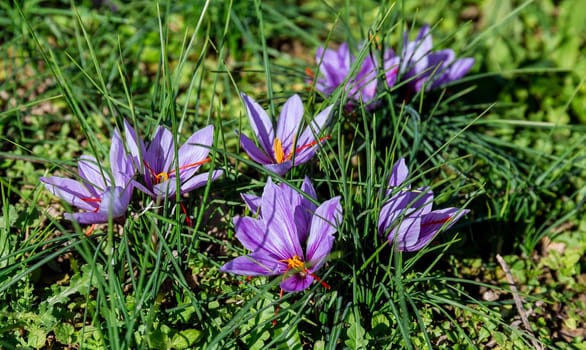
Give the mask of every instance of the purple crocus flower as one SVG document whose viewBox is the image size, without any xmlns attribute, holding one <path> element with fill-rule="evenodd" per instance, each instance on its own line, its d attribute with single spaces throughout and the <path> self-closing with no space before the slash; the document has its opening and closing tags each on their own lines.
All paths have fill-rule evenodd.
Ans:
<svg viewBox="0 0 586 350">
<path fill-rule="evenodd" d="M 448 208 L 431 211 L 434 197 L 432 190 L 425 188 L 413 190 L 407 185 L 390 197 L 383 206 L 379 215 L 378 230 L 380 235 L 386 234 L 389 241 L 395 244 L 398 250 L 410 252 L 419 250 L 429 243 L 434 236 L 443 228 L 447 229 L 463 216 L 469 212 L 469 210 L 457 208 Z M 408 170 L 402 157 L 394 166 L 389 183 L 390 188 L 387 192 L 387 196 L 391 195 L 392 189 L 402 185 L 408 175 Z"/>
<path fill-rule="evenodd" d="M 208 126 L 196 132 L 178 149 L 177 155 L 178 162 L 175 158 L 175 139 L 170 131 L 162 126 L 158 126 L 150 143 L 147 147 L 130 125 L 125 123 L 127 139 L 127 145 L 134 158 L 135 163 L 139 164 L 138 168 L 144 176 L 144 185 L 137 182 L 135 186 L 155 199 L 166 198 L 171 198 L 177 194 L 177 177 L 179 177 L 180 193 L 183 194 L 205 185 L 210 177 L 208 172 L 195 175 L 201 166 L 211 161 L 208 156 L 213 139 L 213 126 Z M 218 178 L 224 171 L 220 170 L 213 170 L 211 176 L 212 181 Z M 138 160 L 142 155 L 142 163 Z"/>
<path fill-rule="evenodd" d="M 250 254 L 236 258 L 221 267 L 220 271 L 249 276 L 267 276 L 282 275 L 281 289 L 288 292 L 296 292 L 307 289 L 315 279 L 327 287 L 315 274 L 324 264 L 333 246 L 334 235 L 342 219 L 342 210 L 339 196 L 328 200 L 317 207 L 293 188 L 283 184 L 276 186 L 269 177 L 264 188 L 259 207 L 260 212 L 258 217 L 234 217 L 236 236 L 246 249 L 251 250 Z M 315 191 L 308 178 L 306 178 L 301 189 L 312 198 L 315 198 Z"/>
<path fill-rule="evenodd" d="M 84 224 L 108 223 L 110 217 L 116 219 L 124 216 L 128 208 L 133 189 L 132 181 L 135 171 L 131 158 L 126 153 L 119 132 L 115 130 L 110 150 L 110 161 L 111 173 L 105 168 L 92 156 L 82 156 L 78 163 L 78 170 L 81 181 L 77 181 L 72 179 L 53 176 L 49 177 L 43 177 L 39 180 L 44 183 L 46 188 L 59 198 L 84 211 L 79 213 L 66 213 L 64 218 Z"/>
<path fill-rule="evenodd" d="M 429 25 L 425 25 L 419 32 L 415 40 L 410 42 L 407 39 L 407 33 L 404 34 L 404 44 L 401 55 L 397 56 L 391 51 L 386 52 L 384 66 L 386 74 L 386 78 L 388 86 L 393 86 L 398 78 L 402 80 L 408 81 L 407 85 L 410 90 L 415 93 L 424 88 L 428 91 L 442 86 L 450 82 L 455 81 L 463 77 L 472 67 L 474 63 L 474 59 L 470 57 L 462 58 L 456 60 L 454 51 L 450 49 L 436 51 L 432 51 L 433 47 L 432 39 Z"/>
<path fill-rule="evenodd" d="M 240 141 L 243 148 L 251 159 L 277 174 L 282 176 L 292 167 L 309 161 L 315 154 L 320 143 L 327 140 L 329 136 L 316 139 L 317 135 L 324 129 L 329 119 L 333 105 L 329 106 L 317 115 L 304 130 L 300 133 L 300 125 L 303 119 L 304 107 L 299 95 L 294 95 L 286 102 L 281 111 L 275 131 L 271 119 L 262 107 L 246 94 L 242 94 L 251 126 L 258 139 L 260 148 L 249 138 L 245 134 L 240 134 Z"/>
<path fill-rule="evenodd" d="M 351 101 L 350 106 L 355 103 L 362 102 L 367 105 L 375 99 L 377 90 L 377 62 L 371 55 L 367 55 L 360 64 L 360 68 L 357 72 L 355 77 L 348 78 L 354 64 L 355 64 L 356 58 L 350 51 L 347 43 L 342 43 L 338 50 L 318 48 L 316 54 L 316 62 L 318 65 L 318 77 L 316 83 L 316 89 L 326 96 L 330 95 L 341 85 L 348 79 L 345 86 L 348 96 Z M 308 71 L 309 75 L 313 78 L 313 72 Z"/>
</svg>

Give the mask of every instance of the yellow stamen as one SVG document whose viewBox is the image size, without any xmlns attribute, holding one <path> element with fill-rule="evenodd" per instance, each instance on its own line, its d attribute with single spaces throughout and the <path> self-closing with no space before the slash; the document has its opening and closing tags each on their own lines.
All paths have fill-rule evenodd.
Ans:
<svg viewBox="0 0 586 350">
<path fill-rule="evenodd" d="M 286 262 L 288 266 L 287 269 L 290 270 L 292 269 L 297 270 L 306 271 L 304 263 L 299 256 L 295 255 L 294 256 L 288 259 L 284 260 L 282 260 L 282 262 Z"/>
<path fill-rule="evenodd" d="M 273 148 L 275 159 L 279 165 L 281 162 L 282 164 L 285 159 L 285 155 L 283 150 L 281 141 L 280 139 L 276 137 L 274 141 Z"/>
<path fill-rule="evenodd" d="M 166 172 L 161 172 L 155 176 L 155 184 L 158 184 L 169 179 L 169 174 Z"/>
</svg>

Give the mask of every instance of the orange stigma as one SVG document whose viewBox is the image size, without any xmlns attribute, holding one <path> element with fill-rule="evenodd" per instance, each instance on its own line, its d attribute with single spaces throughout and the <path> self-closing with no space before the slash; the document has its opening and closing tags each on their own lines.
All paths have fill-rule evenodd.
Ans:
<svg viewBox="0 0 586 350">
<path fill-rule="evenodd" d="M 284 161 L 288 161 L 292 159 L 294 155 L 295 155 L 308 148 L 310 148 L 322 142 L 331 138 L 328 134 L 327 136 L 322 137 L 317 141 L 313 141 L 307 144 L 297 147 L 294 152 L 292 152 L 285 154 L 283 149 L 281 140 L 279 138 L 275 138 L 273 145 L 273 150 L 276 162 L 279 164 L 283 163 Z"/>
<path fill-rule="evenodd" d="M 313 79 L 315 76 L 315 74 L 311 68 L 307 67 L 305 70 L 305 72 L 309 77 Z"/>
<path fill-rule="evenodd" d="M 144 162 L 145 166 L 150 173 L 154 180 L 153 182 L 156 184 L 166 181 L 175 174 L 175 168 L 167 172 L 156 173 L 145 160 Z M 179 167 L 179 171 L 181 171 L 200 166 L 207 163 L 211 161 L 211 158 L 208 157 L 201 161 L 188 164 Z"/>
</svg>

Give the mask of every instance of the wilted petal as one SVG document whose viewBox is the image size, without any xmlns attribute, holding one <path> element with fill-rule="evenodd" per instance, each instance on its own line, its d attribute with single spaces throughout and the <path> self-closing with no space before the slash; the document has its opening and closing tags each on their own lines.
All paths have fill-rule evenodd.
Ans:
<svg viewBox="0 0 586 350">
<path fill-rule="evenodd" d="M 340 197 L 335 197 L 321 204 L 316 210 L 313 216 L 311 224 L 310 233 L 307 242 L 306 259 L 314 270 L 319 269 L 332 249 L 334 238 L 334 234 L 337 230 L 337 226 L 342 222 L 342 210 L 340 202 Z"/>
<path fill-rule="evenodd" d="M 287 292 L 298 292 L 306 289 L 310 286 L 313 281 L 313 279 L 310 275 L 306 274 L 302 274 L 296 273 L 282 281 L 280 284 L 280 288 Z"/>
<path fill-rule="evenodd" d="M 278 275 L 284 273 L 286 270 L 287 265 L 278 261 L 274 258 L 266 255 L 263 253 L 252 253 L 248 255 L 237 257 L 220 268 L 220 271 L 249 276 L 265 276 Z"/>
</svg>

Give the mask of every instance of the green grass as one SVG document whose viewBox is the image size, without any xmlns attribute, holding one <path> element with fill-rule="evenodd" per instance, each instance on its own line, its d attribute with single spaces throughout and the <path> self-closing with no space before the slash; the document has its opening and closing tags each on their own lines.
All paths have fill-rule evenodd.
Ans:
<svg viewBox="0 0 586 350">
<path fill-rule="evenodd" d="M 535 339 L 546 348 L 584 349 L 586 333 L 584 207 L 586 118 L 584 5 L 578 0 L 548 1 L 389 2 L 359 1 L 202 1 L 196 2 L 104 1 L 102 6 L 53 0 L 0 3 L 0 197 L 0 348 L 42 349 L 78 348 L 89 349 L 291 348 L 296 349 L 467 348 L 531 349 Z M 280 277 L 244 277 L 219 273 L 219 266 L 246 251 L 234 237 L 233 216 L 248 215 L 239 193 L 260 193 L 269 173 L 244 155 L 234 130 L 253 136 L 239 93 L 251 95 L 275 116 L 288 97 L 297 92 L 304 99 L 306 122 L 329 104 L 336 104 L 330 136 L 314 162 L 295 168 L 279 180 L 298 187 L 305 174 L 313 180 L 320 202 L 341 195 L 344 214 L 329 261 L 318 273 L 332 288 L 315 283 L 306 291 L 279 296 Z M 126 222 L 99 225 L 89 238 L 85 234 L 87 227 L 63 219 L 62 213 L 74 210 L 54 197 L 37 181 L 42 175 L 77 176 L 76 162 L 83 153 L 107 160 L 111 136 L 126 118 L 148 140 L 158 125 L 166 125 L 183 141 L 196 130 L 213 123 L 216 130 L 209 169 L 224 169 L 224 177 L 180 198 L 186 213 L 169 201 L 155 204 L 136 190 Z M 361 106 L 352 113 L 344 112 L 345 91 L 324 97 L 306 83 L 305 68 L 315 69 L 316 47 L 371 40 L 357 55 L 363 58 L 380 43 L 398 49 L 404 29 L 415 33 L 424 22 L 433 25 L 434 44 L 477 60 L 471 73 L 448 89 L 422 94 L 412 100 L 399 98 L 395 89 L 381 89 L 382 106 L 371 113 Z M 434 209 L 454 206 L 470 208 L 472 212 L 418 253 L 398 253 L 378 236 L 376 225 L 391 167 L 398 158 L 407 157 L 413 187 L 430 186 L 436 195 Z M 524 330 L 507 279 L 494 257 L 503 254 L 516 281 L 532 330 Z M 186 225 L 186 214 L 194 224 Z"/>
</svg>

